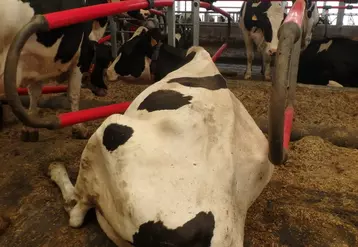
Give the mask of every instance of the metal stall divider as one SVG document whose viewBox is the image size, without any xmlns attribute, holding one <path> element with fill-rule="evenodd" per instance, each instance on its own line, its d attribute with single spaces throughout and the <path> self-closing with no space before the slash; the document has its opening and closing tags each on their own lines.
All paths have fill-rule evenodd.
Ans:
<svg viewBox="0 0 358 247">
<path fill-rule="evenodd" d="M 197 46 L 199 45 L 199 41 L 200 23 L 200 18 L 199 14 L 200 6 L 200 0 L 192 0 L 192 18 L 191 18 L 193 26 L 192 28 L 193 36 L 193 46 Z"/>
<path fill-rule="evenodd" d="M 168 7 L 166 15 L 167 23 L 167 30 L 166 32 L 168 36 L 168 44 L 174 47 L 175 47 L 175 32 L 176 26 L 175 19 L 175 1 L 173 1 L 173 5 Z"/>
</svg>

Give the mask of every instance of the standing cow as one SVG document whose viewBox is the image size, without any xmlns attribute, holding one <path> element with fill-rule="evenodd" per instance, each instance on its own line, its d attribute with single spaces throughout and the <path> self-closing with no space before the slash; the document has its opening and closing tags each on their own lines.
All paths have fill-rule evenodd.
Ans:
<svg viewBox="0 0 358 247">
<path fill-rule="evenodd" d="M 73 186 L 62 163 L 52 163 L 49 168 L 50 177 L 60 187 L 65 203 L 65 208 L 69 216 L 69 225 L 76 228 L 82 226 L 85 216 L 89 209 L 95 208 L 98 222 L 105 233 L 119 247 L 158 247 L 162 246 L 191 247 L 243 247 L 245 219 L 248 209 L 260 194 L 271 178 L 273 171 L 273 165 L 268 159 L 268 142 L 264 135 L 243 105 L 227 87 L 226 81 L 218 70 L 207 51 L 200 47 L 191 47 L 186 54 L 187 58 L 179 69 L 173 71 L 138 95 L 123 115 L 115 114 L 107 118 L 90 138 L 82 154 L 79 172 L 75 186 Z M 140 40 L 144 48 L 151 46 L 151 38 Z"/>
<path fill-rule="evenodd" d="M 278 45 L 278 31 L 286 15 L 284 7 L 281 2 L 261 1 L 255 1 L 249 0 L 243 3 L 240 12 L 239 26 L 242 31 L 246 48 L 247 62 L 247 67 L 245 72 L 244 79 L 251 79 L 253 55 L 253 42 L 257 47 L 258 51 L 262 54 L 263 64 L 262 72 L 263 72 L 265 80 L 271 80 L 271 69 L 270 65 L 272 56 L 276 53 Z M 307 0 L 307 8 L 303 23 L 303 33 L 302 46 L 303 50 L 307 46 L 311 39 L 313 28 L 318 23 L 318 10 L 316 4 Z"/>
<path fill-rule="evenodd" d="M 79 111 L 79 106 L 81 82 L 82 73 L 80 72 L 81 62 L 86 60 L 85 55 L 83 59 L 79 59 L 81 50 L 88 50 L 89 40 L 97 40 L 103 36 L 107 23 L 107 18 L 101 18 L 96 20 L 77 24 L 47 32 L 38 33 L 31 36 L 24 46 L 19 60 L 16 85 L 29 88 L 30 103 L 29 113 L 34 116 L 38 115 L 38 108 L 37 104 L 41 94 L 42 84 L 55 79 L 62 75 L 67 75 L 69 86 L 69 93 L 68 93 L 72 111 Z M 90 0 L 86 1 L 80 0 L 0 0 L 0 85 L 3 86 L 5 61 L 10 46 L 15 36 L 20 30 L 24 26 L 37 14 L 43 14 L 98 4 L 107 3 L 107 0 Z M 38 139 L 38 130 L 26 127 L 22 131 L 22 139 L 27 140 L 34 141 Z M 73 135 L 79 138 L 87 138 L 89 133 L 83 124 L 77 124 L 72 127 Z M 135 12 L 130 13 L 137 16 L 140 11 Z"/>
</svg>

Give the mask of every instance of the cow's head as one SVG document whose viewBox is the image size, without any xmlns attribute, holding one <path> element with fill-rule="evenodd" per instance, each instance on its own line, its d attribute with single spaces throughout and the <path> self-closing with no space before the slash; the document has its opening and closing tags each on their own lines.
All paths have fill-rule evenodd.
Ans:
<svg viewBox="0 0 358 247">
<path fill-rule="evenodd" d="M 315 27 L 318 25 L 319 19 L 319 14 L 318 9 L 316 3 L 311 1 L 312 0 L 306 0 L 306 11 L 303 22 L 303 35 L 302 42 L 301 46 L 302 50 L 306 49 L 309 44 L 310 44 Z"/>
<path fill-rule="evenodd" d="M 149 10 L 139 9 L 141 10 L 128 11 L 127 13 L 130 17 L 140 20 L 145 20 L 151 16 L 151 14 Z"/>
<path fill-rule="evenodd" d="M 154 51 L 154 47 L 159 41 L 163 39 L 160 29 L 156 28 L 149 30 L 141 25 L 136 31 L 131 38 L 120 47 L 119 53 L 116 59 L 108 69 L 106 74 L 108 81 L 116 81 L 120 79 L 120 77 L 131 77 L 136 78 L 150 79 L 149 64 Z"/>
<path fill-rule="evenodd" d="M 278 31 L 284 19 L 284 8 L 280 2 L 272 2 L 268 0 L 264 0 L 260 1 L 256 0 L 250 0 L 246 2 L 244 12 L 241 14 L 243 18 L 245 29 L 249 31 L 252 39 L 253 39 L 259 50 L 264 51 L 268 54 L 271 55 L 275 54 L 278 44 Z"/>
</svg>

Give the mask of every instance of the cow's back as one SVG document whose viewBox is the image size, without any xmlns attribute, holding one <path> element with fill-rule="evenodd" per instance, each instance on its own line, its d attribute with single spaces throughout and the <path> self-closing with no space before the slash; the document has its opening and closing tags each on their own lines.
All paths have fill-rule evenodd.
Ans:
<svg viewBox="0 0 358 247">
<path fill-rule="evenodd" d="M 304 83 L 311 83 L 320 85 L 324 85 L 328 84 L 329 80 L 334 80 L 345 86 L 356 86 L 356 79 L 358 75 L 358 41 L 337 37 L 339 38 L 329 38 L 318 40 L 312 40 L 306 49 L 301 53 L 300 58 L 299 66 L 298 81 Z"/>
<path fill-rule="evenodd" d="M 104 192 L 99 193 L 99 206 L 106 216 L 115 211 L 121 215 L 115 219 L 111 218 L 111 224 L 117 232 L 126 239 L 131 240 L 135 233 L 144 234 L 142 228 L 148 227 L 153 230 L 148 224 L 162 222 L 166 229 L 177 229 L 189 222 L 205 221 L 197 224 L 198 231 L 210 231 L 215 233 L 211 242 L 213 247 L 220 246 L 236 246 L 241 240 L 244 222 L 245 216 L 245 209 L 258 195 L 257 190 L 267 183 L 269 176 L 261 178 L 263 184 L 257 185 L 257 179 L 251 176 L 257 173 L 257 169 L 271 169 L 267 157 L 267 142 L 264 136 L 239 100 L 227 89 L 225 80 L 211 61 L 210 55 L 204 50 L 199 50 L 196 57 L 188 64 L 169 74 L 162 80 L 152 85 L 142 92 L 132 103 L 124 115 L 113 115 L 106 119 L 87 144 L 93 146 L 95 142 L 102 147 L 93 153 L 94 148 L 85 152 L 85 160 L 95 160 L 98 171 L 96 176 L 103 176 L 97 181 L 107 181 L 108 184 L 99 185 Z M 236 191 L 236 186 L 245 186 L 245 191 Z M 214 223 L 215 230 L 202 227 Z M 238 176 L 249 179 L 237 180 Z M 108 203 L 109 198 L 114 203 Z"/>
</svg>

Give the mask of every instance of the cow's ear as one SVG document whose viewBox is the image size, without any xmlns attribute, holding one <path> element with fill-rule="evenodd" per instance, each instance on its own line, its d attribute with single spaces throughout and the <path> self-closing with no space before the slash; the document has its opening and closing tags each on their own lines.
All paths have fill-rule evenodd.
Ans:
<svg viewBox="0 0 358 247">
<path fill-rule="evenodd" d="M 152 46 L 154 46 L 160 41 L 164 40 L 164 36 L 162 34 L 160 29 L 158 28 L 152 28 L 154 29 L 150 29 L 147 33 L 150 38 L 151 38 L 151 42 Z"/>
<path fill-rule="evenodd" d="M 123 44 L 121 48 L 120 47 L 120 51 L 126 54 L 127 55 L 129 55 L 133 53 L 143 40 L 144 39 L 146 39 L 146 36 L 142 35 L 140 35 L 133 38 L 134 39 L 129 40 Z"/>
</svg>

